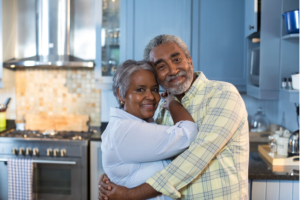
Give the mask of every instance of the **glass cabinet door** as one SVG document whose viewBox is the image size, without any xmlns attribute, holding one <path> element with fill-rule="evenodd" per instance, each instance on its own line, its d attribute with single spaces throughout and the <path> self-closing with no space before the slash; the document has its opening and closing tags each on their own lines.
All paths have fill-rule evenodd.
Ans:
<svg viewBox="0 0 300 200">
<path fill-rule="evenodd" d="M 102 0 L 102 18 L 101 41 L 101 48 L 102 48 L 101 52 L 102 56 L 101 65 L 101 71 L 102 77 L 112 77 L 114 74 L 118 65 L 120 64 L 120 58 L 119 54 L 120 50 L 120 0 Z"/>
</svg>

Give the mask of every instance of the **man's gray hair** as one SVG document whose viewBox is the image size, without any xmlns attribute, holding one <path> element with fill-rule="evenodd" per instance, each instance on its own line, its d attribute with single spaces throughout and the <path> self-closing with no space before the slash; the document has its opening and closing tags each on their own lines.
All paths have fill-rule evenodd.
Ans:
<svg viewBox="0 0 300 200">
<path fill-rule="evenodd" d="M 190 53 L 187 46 L 179 37 L 172 35 L 162 34 L 164 35 L 159 35 L 152 39 L 146 46 L 144 52 L 143 58 L 144 60 L 149 62 L 150 60 L 149 55 L 152 49 L 155 47 L 165 43 L 172 42 L 177 44 L 181 49 L 184 53 L 187 58 L 191 57 L 190 56 Z"/>
<path fill-rule="evenodd" d="M 124 98 L 129 88 L 132 78 L 131 80 L 132 75 L 141 70 L 146 70 L 151 72 L 155 75 L 156 75 L 154 70 L 150 63 L 146 61 L 145 61 L 126 60 L 128 61 L 126 61 L 119 65 L 113 77 L 113 87 L 112 85 L 113 93 L 114 95 L 121 108 L 122 106 L 119 99 L 117 92 L 118 88 L 122 98 Z"/>
</svg>

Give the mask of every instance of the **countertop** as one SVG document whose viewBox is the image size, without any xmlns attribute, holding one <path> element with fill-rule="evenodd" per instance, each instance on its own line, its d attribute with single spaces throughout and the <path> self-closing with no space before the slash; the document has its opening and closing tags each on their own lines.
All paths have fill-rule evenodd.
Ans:
<svg viewBox="0 0 300 200">
<path fill-rule="evenodd" d="M 258 152 L 250 152 L 249 159 L 249 176 L 248 174 L 249 179 L 255 179 L 274 180 L 299 180 L 299 167 L 295 167 L 287 168 L 289 169 L 284 171 L 286 172 L 274 172 L 273 173 L 271 164 L 268 164 L 260 157 Z"/>
</svg>

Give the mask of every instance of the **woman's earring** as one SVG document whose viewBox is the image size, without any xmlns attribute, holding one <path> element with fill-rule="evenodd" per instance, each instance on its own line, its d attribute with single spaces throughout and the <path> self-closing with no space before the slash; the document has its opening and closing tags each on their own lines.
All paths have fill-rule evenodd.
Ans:
<svg viewBox="0 0 300 200">
<path fill-rule="evenodd" d="M 120 101 L 121 105 L 124 105 L 124 103 L 121 99 L 121 103 Z"/>
</svg>

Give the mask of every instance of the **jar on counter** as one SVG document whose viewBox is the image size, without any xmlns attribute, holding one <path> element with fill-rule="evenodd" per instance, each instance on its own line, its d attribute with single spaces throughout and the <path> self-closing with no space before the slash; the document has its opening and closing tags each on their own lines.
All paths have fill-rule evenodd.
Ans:
<svg viewBox="0 0 300 200">
<path fill-rule="evenodd" d="M 5 128 L 6 126 L 6 106 L 4 104 L 0 104 L 0 128 Z"/>
<path fill-rule="evenodd" d="M 260 107 L 259 107 L 257 112 L 253 117 L 251 124 L 251 130 L 249 131 L 254 132 L 266 132 L 269 128 L 269 121 L 265 115 L 262 108 Z"/>
</svg>

